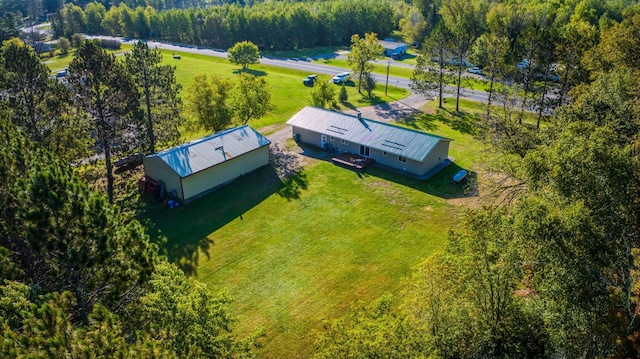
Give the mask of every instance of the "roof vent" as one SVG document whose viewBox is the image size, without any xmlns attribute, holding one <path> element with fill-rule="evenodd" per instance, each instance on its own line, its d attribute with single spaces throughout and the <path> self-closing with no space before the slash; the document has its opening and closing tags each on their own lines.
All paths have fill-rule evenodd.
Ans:
<svg viewBox="0 0 640 359">
<path fill-rule="evenodd" d="M 357 111 L 357 117 L 359 121 L 362 121 L 362 118 L 361 111 Z"/>
</svg>

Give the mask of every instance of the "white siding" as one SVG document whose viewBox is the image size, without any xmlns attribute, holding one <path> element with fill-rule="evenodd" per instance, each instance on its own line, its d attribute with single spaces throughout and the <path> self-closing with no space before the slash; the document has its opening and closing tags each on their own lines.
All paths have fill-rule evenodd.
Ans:
<svg viewBox="0 0 640 359">
<path fill-rule="evenodd" d="M 143 160 L 145 175 L 146 175 L 157 181 L 163 181 L 167 192 L 175 189 L 177 196 L 183 199 L 182 194 L 182 188 L 179 175 L 159 157 L 145 157 Z"/>
<path fill-rule="evenodd" d="M 269 153 L 268 146 L 264 146 L 260 148 L 224 162 L 210 168 L 194 174 L 183 179 L 184 197 L 187 201 L 210 190 L 225 184 L 268 164 L 269 162 Z"/>
</svg>

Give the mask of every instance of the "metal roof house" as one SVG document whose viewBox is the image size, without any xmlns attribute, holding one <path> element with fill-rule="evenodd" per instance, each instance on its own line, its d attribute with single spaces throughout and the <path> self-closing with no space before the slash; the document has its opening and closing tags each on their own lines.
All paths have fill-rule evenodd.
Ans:
<svg viewBox="0 0 640 359">
<path fill-rule="evenodd" d="M 380 164 L 410 173 L 417 176 L 423 176 L 433 169 L 441 165 L 448 159 L 449 139 L 417 131 L 342 113 L 311 107 L 305 107 L 291 118 L 287 123 L 292 126 L 293 136 L 301 142 L 334 151 L 357 154 L 369 158 Z"/>
<path fill-rule="evenodd" d="M 155 180 L 164 182 L 167 191 L 175 190 L 178 198 L 187 202 L 210 191 L 268 164 L 269 160 L 269 148 L 270 141 L 249 126 L 245 125 L 223 131 L 144 157 L 143 161 L 145 174 Z"/>
<path fill-rule="evenodd" d="M 390 41 L 384 40 L 379 40 L 378 43 L 384 47 L 383 55 L 389 56 L 396 55 L 401 55 L 405 54 L 408 50 L 409 45 L 405 43 L 401 42 Z"/>
</svg>

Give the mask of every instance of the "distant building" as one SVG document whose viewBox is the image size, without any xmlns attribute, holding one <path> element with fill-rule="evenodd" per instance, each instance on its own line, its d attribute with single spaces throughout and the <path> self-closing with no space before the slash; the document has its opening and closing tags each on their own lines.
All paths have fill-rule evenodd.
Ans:
<svg viewBox="0 0 640 359">
<path fill-rule="evenodd" d="M 328 150 L 344 153 L 351 153 L 375 160 L 377 163 L 403 171 L 418 176 L 422 176 L 444 164 L 448 161 L 448 155 L 449 143 L 453 140 L 413 130 L 342 113 L 311 107 L 305 107 L 291 118 L 287 123 L 292 126 L 293 135 L 296 140 Z"/>
<path fill-rule="evenodd" d="M 379 40 L 378 43 L 384 47 L 383 55 L 388 56 L 401 56 L 407 53 L 409 45 L 405 43 L 385 40 Z"/>
<path fill-rule="evenodd" d="M 187 202 L 209 192 L 259 168 L 269 164 L 269 140 L 250 127 L 246 125 L 213 134 L 173 148 L 144 157 L 143 161 L 145 174 L 154 180 L 164 182 L 166 191 L 175 190 L 177 197 Z"/>
</svg>

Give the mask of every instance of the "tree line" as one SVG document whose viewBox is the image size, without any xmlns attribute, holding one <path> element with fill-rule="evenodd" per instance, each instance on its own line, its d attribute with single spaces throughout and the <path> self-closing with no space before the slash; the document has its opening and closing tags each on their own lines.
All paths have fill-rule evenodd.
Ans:
<svg viewBox="0 0 640 359">
<path fill-rule="evenodd" d="M 56 36 L 71 37 L 75 32 L 160 40 L 185 43 L 225 49 L 240 41 L 251 41 L 262 50 L 278 50 L 333 45 L 348 45 L 352 35 L 374 32 L 383 37 L 389 35 L 394 28 L 392 4 L 386 0 L 360 0 L 354 1 L 339 0 L 324 2 L 288 2 L 284 1 L 256 3 L 252 6 L 243 6 L 236 4 L 199 8 L 160 10 L 152 7 L 141 7 L 131 8 L 124 3 L 107 9 L 102 3 L 88 3 L 84 9 L 74 4 L 66 4 L 52 19 L 52 28 Z"/>
</svg>

